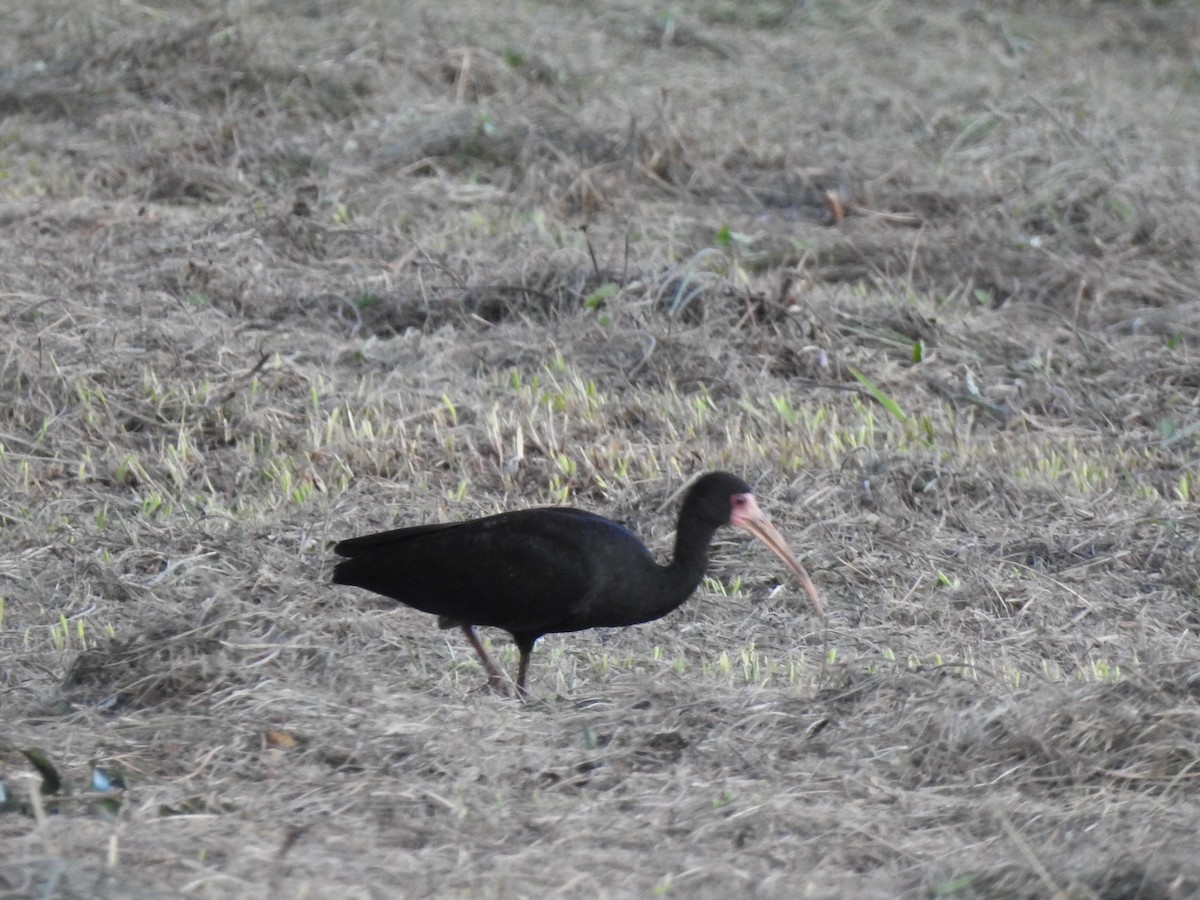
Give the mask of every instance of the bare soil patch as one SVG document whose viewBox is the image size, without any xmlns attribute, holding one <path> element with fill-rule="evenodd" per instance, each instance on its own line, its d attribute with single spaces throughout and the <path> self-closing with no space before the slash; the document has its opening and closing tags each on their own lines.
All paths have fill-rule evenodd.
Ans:
<svg viewBox="0 0 1200 900">
<path fill-rule="evenodd" d="M 1187 897 L 1200 893 L 1200 514 L 1200 270 L 1195 263 L 1200 222 L 1200 10 L 1189 2 L 699 3 L 654 11 L 632 3 L 288 4 L 55 2 L 0 9 L 0 348 L 0 895 L 52 897 L 986 896 Z M 705 588 L 670 618 L 634 629 L 547 637 L 534 654 L 528 704 L 489 695 L 471 648 L 429 617 L 329 583 L 332 541 L 375 529 L 565 502 L 615 517 L 668 553 L 678 492 L 692 474 L 717 467 L 742 473 L 820 585 L 830 617 L 822 626 L 767 552 L 722 533 Z M 96 770 L 124 775 L 124 792 L 91 785 Z M 512 671 L 516 652 L 495 632 L 492 651 Z M 43 758 L 64 785 L 43 797 Z"/>
</svg>

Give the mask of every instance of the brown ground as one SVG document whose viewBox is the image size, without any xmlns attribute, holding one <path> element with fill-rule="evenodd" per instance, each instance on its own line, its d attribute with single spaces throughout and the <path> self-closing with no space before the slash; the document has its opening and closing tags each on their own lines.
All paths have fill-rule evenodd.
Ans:
<svg viewBox="0 0 1200 900">
<path fill-rule="evenodd" d="M 1200 626 L 1197 494 L 1200 447 L 1200 9 L 1195 2 L 736 3 L 237 3 L 7 2 L 0 11 L 0 323 L 0 599 L 0 777 L 11 799 L 0 819 L 0 896 L 163 897 L 1187 897 L 1200 893 Z M 771 555 L 732 533 L 721 536 L 706 587 L 676 615 L 638 629 L 548 637 L 535 654 L 528 705 L 490 695 L 462 637 L 364 592 L 329 586 L 331 540 L 383 527 L 563 501 L 618 517 L 667 552 L 677 489 L 710 467 L 742 472 L 820 584 L 831 617 L 823 628 Z M 123 770 L 129 786 L 115 818 L 86 794 L 93 766 Z M 66 786 L 40 799 L 28 749 L 40 747 Z M 504 633 L 489 633 L 507 669 L 516 659 Z"/>
</svg>

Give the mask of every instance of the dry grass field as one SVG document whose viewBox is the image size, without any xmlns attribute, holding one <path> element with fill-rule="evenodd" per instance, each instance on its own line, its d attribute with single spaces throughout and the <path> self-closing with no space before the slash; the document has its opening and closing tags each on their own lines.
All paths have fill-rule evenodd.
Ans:
<svg viewBox="0 0 1200 900">
<path fill-rule="evenodd" d="M 1196 0 L 960 0 L 956 2 L 513 2 L 1 0 L 0 46 L 0 898 L 957 897 L 1186 898 L 1200 894 L 1200 8 Z M 470 646 L 427 616 L 330 581 L 333 541 L 369 531 L 537 505 L 577 505 L 627 523 L 661 558 L 669 554 L 679 491 L 699 471 L 741 473 L 819 584 L 829 616 L 822 624 L 776 559 L 740 532 L 719 532 L 707 582 L 681 610 L 649 626 L 546 637 L 534 653 L 528 703 L 489 694 Z M 517 654 L 503 631 L 482 632 L 510 672 Z M 102 790 L 93 773 L 122 774 L 126 789 Z"/>
</svg>

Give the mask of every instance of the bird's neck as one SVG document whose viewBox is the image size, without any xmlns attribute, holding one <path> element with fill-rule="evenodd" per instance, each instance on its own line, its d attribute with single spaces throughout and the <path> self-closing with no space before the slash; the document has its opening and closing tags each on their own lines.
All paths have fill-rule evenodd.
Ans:
<svg viewBox="0 0 1200 900">
<path fill-rule="evenodd" d="M 703 578 L 707 563 L 707 553 L 714 529 L 684 517 L 678 525 L 673 559 L 665 566 L 657 565 L 647 553 L 644 562 L 646 570 L 626 581 L 633 574 L 627 571 L 616 577 L 616 581 L 636 587 L 632 592 L 625 587 L 618 591 L 602 612 L 588 619 L 588 628 L 597 624 L 620 626 L 652 621 L 668 614 L 683 604 L 692 594 Z"/>
<path fill-rule="evenodd" d="M 682 518 L 678 524 L 673 558 L 666 570 L 667 593 L 674 602 L 671 608 L 677 607 L 691 595 L 702 580 L 707 567 L 709 546 L 715 530 L 712 526 L 693 519 Z"/>
</svg>

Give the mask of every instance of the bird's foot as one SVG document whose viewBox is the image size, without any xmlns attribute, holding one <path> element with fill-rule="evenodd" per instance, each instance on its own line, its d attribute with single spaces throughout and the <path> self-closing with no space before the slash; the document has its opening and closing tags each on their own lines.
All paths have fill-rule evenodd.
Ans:
<svg viewBox="0 0 1200 900">
<path fill-rule="evenodd" d="M 500 696 L 510 696 L 509 685 L 507 681 L 500 672 L 489 672 L 487 683 L 489 689 L 494 693 Z"/>
</svg>

